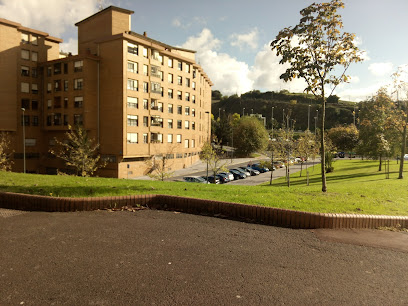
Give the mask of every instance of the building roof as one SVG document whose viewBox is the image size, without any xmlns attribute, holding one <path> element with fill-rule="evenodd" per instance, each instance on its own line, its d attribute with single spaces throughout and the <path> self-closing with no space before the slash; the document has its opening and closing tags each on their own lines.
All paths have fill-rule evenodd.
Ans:
<svg viewBox="0 0 408 306">
<path fill-rule="evenodd" d="M 75 26 L 77 26 L 82 23 L 94 17 L 99 14 L 103 13 L 110 10 L 113 10 L 129 14 L 130 15 L 134 13 L 134 11 L 129 10 L 114 6 L 110 6 L 106 8 L 84 19 L 76 23 L 75 22 Z"/>
<path fill-rule="evenodd" d="M 51 36 L 48 33 L 37 30 L 30 28 L 22 26 L 20 23 L 12 21 L 2 18 L 0 18 L 0 24 L 2 24 L 13 27 L 17 28 L 17 30 L 34 34 L 45 37 L 45 39 L 55 42 L 60 43 L 64 42 L 63 41 L 62 39 Z"/>
</svg>

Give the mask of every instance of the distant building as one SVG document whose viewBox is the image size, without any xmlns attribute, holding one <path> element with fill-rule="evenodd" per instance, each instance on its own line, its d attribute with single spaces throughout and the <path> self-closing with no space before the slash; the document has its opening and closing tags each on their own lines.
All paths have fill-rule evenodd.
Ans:
<svg viewBox="0 0 408 306">
<path fill-rule="evenodd" d="M 174 47 L 131 31 L 131 11 L 111 6 L 77 23 L 78 31 L 78 55 L 61 54 L 59 47 L 61 39 L 50 36 L 46 33 L 25 27 L 18 23 L 0 18 L 0 117 L 0 131 L 10 132 L 13 139 L 14 162 L 13 171 L 23 172 L 23 120 L 25 127 L 25 140 L 27 172 L 55 174 L 57 169 L 66 170 L 63 162 L 48 153 L 55 144 L 54 138 L 63 139 L 69 125 L 82 125 L 100 146 L 101 157 L 109 163 L 97 175 L 121 178 L 140 176 L 148 172 L 146 160 L 154 156 L 159 157 L 165 155 L 173 159 L 172 170 L 190 165 L 199 159 L 198 155 L 204 142 L 210 138 L 211 90 L 212 83 L 201 67 L 195 61 L 195 51 Z"/>
</svg>

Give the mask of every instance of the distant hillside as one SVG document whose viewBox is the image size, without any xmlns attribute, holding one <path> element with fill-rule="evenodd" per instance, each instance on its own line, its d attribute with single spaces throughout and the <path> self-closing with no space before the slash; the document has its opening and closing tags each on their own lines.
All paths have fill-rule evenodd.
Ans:
<svg viewBox="0 0 408 306">
<path fill-rule="evenodd" d="M 316 110 L 320 112 L 321 107 L 312 95 L 297 93 L 290 93 L 287 91 L 262 93 L 259 91 L 253 91 L 243 94 L 239 98 L 236 94 L 225 98 L 217 91 L 213 91 L 212 112 L 216 119 L 219 113 L 219 109 L 224 110 L 226 114 L 239 113 L 242 117 L 243 111 L 247 114 L 261 114 L 266 118 L 267 128 L 271 128 L 272 106 L 274 114 L 275 128 L 279 128 L 283 120 L 283 109 L 286 114 L 290 113 L 290 119 L 296 120 L 295 127 L 296 130 L 306 130 L 308 122 L 308 105 L 311 105 L 310 110 L 310 130 L 314 129 Z M 327 129 L 340 124 L 349 124 L 353 123 L 353 117 L 354 103 L 346 101 L 338 101 L 338 98 L 335 96 L 329 99 L 332 103 L 328 102 L 326 108 L 326 125 Z"/>
</svg>

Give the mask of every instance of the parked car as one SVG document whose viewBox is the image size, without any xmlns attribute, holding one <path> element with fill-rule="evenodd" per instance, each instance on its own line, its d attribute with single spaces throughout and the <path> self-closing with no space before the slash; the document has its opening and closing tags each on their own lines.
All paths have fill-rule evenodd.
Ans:
<svg viewBox="0 0 408 306">
<path fill-rule="evenodd" d="M 241 171 L 245 173 L 247 177 L 251 176 L 252 175 L 250 171 L 245 167 L 237 167 L 236 169 L 239 171 Z"/>
<path fill-rule="evenodd" d="M 246 177 L 247 176 L 243 173 L 237 170 L 233 169 L 231 169 L 230 172 L 231 173 L 233 174 L 235 180 L 240 179 L 245 179 Z"/>
<path fill-rule="evenodd" d="M 219 174 L 222 174 L 227 175 L 230 181 L 233 181 L 234 179 L 234 175 L 232 173 L 228 172 L 223 172 Z"/>
<path fill-rule="evenodd" d="M 250 173 L 247 171 L 245 171 L 239 168 L 234 168 L 233 170 L 239 171 L 240 172 L 244 174 L 246 178 L 247 177 L 250 177 Z"/>
<path fill-rule="evenodd" d="M 274 167 L 279 168 L 284 168 L 285 166 L 285 164 L 281 161 L 275 161 L 274 163 Z"/>
<path fill-rule="evenodd" d="M 209 176 L 208 177 L 208 181 L 206 176 L 204 176 L 200 177 L 207 181 L 209 182 L 207 183 L 217 184 L 221 183 L 220 182 L 219 178 L 215 177 L 213 175 Z"/>
<path fill-rule="evenodd" d="M 216 176 L 219 180 L 221 184 L 227 183 L 231 180 L 229 180 L 229 176 L 224 174 L 219 173 L 219 174 L 216 175 Z"/>
<path fill-rule="evenodd" d="M 237 167 L 245 171 L 248 171 L 251 176 L 259 175 L 261 173 L 257 170 L 253 169 L 249 167 Z"/>
<path fill-rule="evenodd" d="M 266 167 L 264 167 L 259 164 L 254 164 L 250 167 L 253 169 L 257 170 L 261 173 L 267 172 L 270 170 Z"/>
<path fill-rule="evenodd" d="M 408 160 L 408 154 L 405 154 L 404 156 L 404 160 Z"/>
<path fill-rule="evenodd" d="M 187 182 L 202 183 L 209 183 L 206 180 L 201 177 L 197 176 L 189 176 L 187 177 L 183 177 L 183 181 Z"/>
</svg>

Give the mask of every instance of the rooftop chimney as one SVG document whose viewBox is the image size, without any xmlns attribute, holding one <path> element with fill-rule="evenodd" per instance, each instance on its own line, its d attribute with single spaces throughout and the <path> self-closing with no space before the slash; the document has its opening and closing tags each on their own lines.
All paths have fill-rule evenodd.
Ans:
<svg viewBox="0 0 408 306">
<path fill-rule="evenodd" d="M 145 32 L 144 31 L 143 36 L 147 37 L 147 32 Z"/>
</svg>

